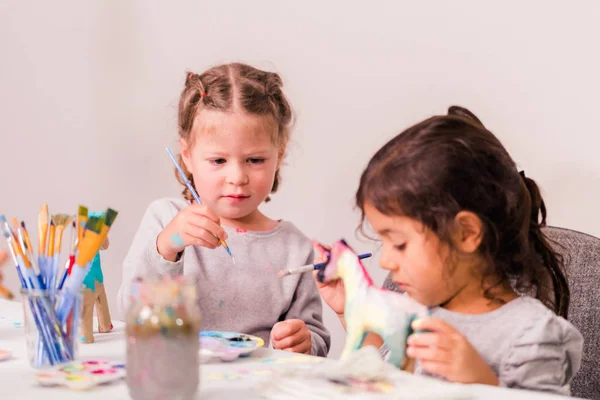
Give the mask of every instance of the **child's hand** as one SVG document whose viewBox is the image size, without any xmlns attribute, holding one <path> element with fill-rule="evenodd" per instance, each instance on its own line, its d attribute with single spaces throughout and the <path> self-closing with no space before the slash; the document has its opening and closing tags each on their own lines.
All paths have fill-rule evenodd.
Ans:
<svg viewBox="0 0 600 400">
<path fill-rule="evenodd" d="M 179 252 L 189 245 L 201 246 L 213 249 L 220 245 L 219 238 L 226 240 L 227 234 L 219 224 L 219 217 L 217 216 L 204 205 L 196 204 L 192 204 L 178 213 L 175 217 L 163 230 L 158 236 L 156 245 L 158 251 L 166 260 L 175 261 Z"/>
<path fill-rule="evenodd" d="M 345 305 L 345 290 L 342 279 L 340 279 L 328 282 L 321 282 L 316 278 L 319 271 L 315 270 L 313 274 L 316 284 L 322 298 L 328 305 L 338 316 L 343 322 L 343 318 Z M 319 263 L 324 262 L 328 259 L 326 255 L 323 251 L 323 248 L 329 250 L 330 250 L 330 246 L 323 245 L 313 240 L 313 244 L 318 253 L 313 263 Z"/>
<path fill-rule="evenodd" d="M 320 282 L 317 278 L 318 271 L 314 271 L 313 273 L 316 284 L 322 298 L 333 311 L 337 314 L 340 319 L 342 319 L 344 315 L 345 303 L 345 290 L 343 280 L 339 279 L 327 282 Z"/>
<path fill-rule="evenodd" d="M 478 383 L 492 385 L 498 385 L 498 378 L 482 358 L 477 351 L 462 334 L 442 320 L 428 317 L 413 321 L 412 326 L 414 330 L 424 330 L 430 332 L 416 333 L 410 335 L 407 341 L 407 355 L 412 358 L 420 360 L 422 368 L 429 372 L 443 377 L 452 382 L 469 383 Z"/>
<path fill-rule="evenodd" d="M 291 319 L 276 323 L 272 330 L 271 335 L 273 348 L 276 349 L 298 353 L 311 354 L 311 334 L 304 321 L 296 319 Z"/>
</svg>

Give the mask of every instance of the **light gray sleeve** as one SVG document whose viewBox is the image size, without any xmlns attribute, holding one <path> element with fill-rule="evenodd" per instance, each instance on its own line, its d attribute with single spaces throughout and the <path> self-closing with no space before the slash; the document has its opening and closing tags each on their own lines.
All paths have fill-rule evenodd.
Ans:
<svg viewBox="0 0 600 400">
<path fill-rule="evenodd" d="M 323 322 L 322 309 L 322 301 L 312 273 L 303 273 L 299 279 L 291 306 L 282 318 L 282 320 L 289 319 L 299 319 L 304 321 L 311 333 L 311 354 L 318 356 L 327 356 L 330 346 L 330 334 Z M 311 245 L 306 264 L 312 264 L 314 261 L 314 252 Z"/>
<path fill-rule="evenodd" d="M 139 226 L 129 250 L 123 263 L 123 278 L 121 286 L 119 289 L 117 303 L 120 313 L 124 316 L 129 304 L 129 291 L 130 285 L 133 279 L 138 276 L 145 277 L 156 275 L 180 275 L 183 271 L 183 262 L 182 257 L 176 262 L 171 262 L 164 259 L 158 252 L 156 246 L 156 240 L 159 234 L 179 211 L 172 203 L 165 199 L 157 200 L 150 204 L 145 213 Z"/>
<path fill-rule="evenodd" d="M 550 311 L 532 319 L 531 325 L 516 338 L 508 350 L 506 361 L 499 369 L 499 376 L 500 386 L 548 392 L 564 395 L 570 395 L 570 382 L 580 367 L 582 354 L 583 338 L 576 328 L 569 322 Z"/>
</svg>

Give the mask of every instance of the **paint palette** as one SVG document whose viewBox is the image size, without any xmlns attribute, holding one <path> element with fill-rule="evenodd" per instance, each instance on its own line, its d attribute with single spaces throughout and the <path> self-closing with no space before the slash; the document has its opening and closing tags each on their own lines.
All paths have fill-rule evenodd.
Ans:
<svg viewBox="0 0 600 400">
<path fill-rule="evenodd" d="M 238 358 L 247 356 L 252 352 L 264 346 L 264 340 L 255 336 L 239 333 L 223 331 L 200 331 L 200 357 L 202 361 L 207 361 L 211 359 L 218 359 L 222 361 L 231 361 Z"/>
<path fill-rule="evenodd" d="M 44 386 L 65 386 L 70 389 L 75 390 L 83 390 L 91 388 L 95 386 L 122 379 L 125 375 L 125 368 L 124 364 L 93 360 L 77 361 L 68 364 L 52 368 L 36 373 L 36 378 L 39 383 Z"/>
</svg>

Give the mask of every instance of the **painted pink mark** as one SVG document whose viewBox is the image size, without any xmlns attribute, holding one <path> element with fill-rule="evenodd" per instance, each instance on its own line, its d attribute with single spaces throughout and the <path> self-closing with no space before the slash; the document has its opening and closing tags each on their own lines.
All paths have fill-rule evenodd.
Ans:
<svg viewBox="0 0 600 400">
<path fill-rule="evenodd" d="M 113 374 L 117 373 L 117 370 L 112 368 L 108 369 L 98 369 L 91 371 L 92 374 L 99 375 L 109 374 Z"/>
<path fill-rule="evenodd" d="M 246 234 L 247 232 L 247 230 L 240 228 L 236 228 L 236 233 L 242 234 Z"/>
<path fill-rule="evenodd" d="M 99 369 L 94 370 L 90 371 L 90 373 L 97 375 L 101 375 L 106 373 L 105 370 Z"/>
<path fill-rule="evenodd" d="M 271 271 L 272 269 L 272 267 L 271 266 L 267 266 L 266 269 L 267 271 Z"/>
</svg>

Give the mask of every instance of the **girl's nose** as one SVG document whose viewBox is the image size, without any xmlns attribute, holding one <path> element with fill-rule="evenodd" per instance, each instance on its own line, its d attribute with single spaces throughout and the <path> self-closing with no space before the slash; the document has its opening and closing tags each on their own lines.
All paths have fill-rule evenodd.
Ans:
<svg viewBox="0 0 600 400">
<path fill-rule="evenodd" d="M 390 271 L 394 271 L 398 269 L 399 267 L 398 265 L 393 259 L 390 255 L 388 249 L 387 251 L 384 246 L 381 256 L 379 260 L 379 263 L 382 269 Z"/>
<path fill-rule="evenodd" d="M 247 184 L 249 179 L 248 175 L 243 167 L 234 165 L 229 168 L 227 178 L 227 182 L 234 185 L 238 186 Z"/>
</svg>

